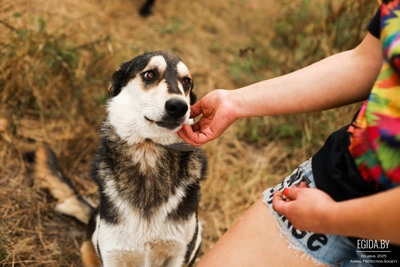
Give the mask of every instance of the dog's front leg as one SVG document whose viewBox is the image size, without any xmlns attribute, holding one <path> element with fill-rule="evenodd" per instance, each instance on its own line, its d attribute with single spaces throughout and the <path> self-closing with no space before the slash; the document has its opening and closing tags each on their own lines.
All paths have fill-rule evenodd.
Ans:
<svg viewBox="0 0 400 267">
<path fill-rule="evenodd" d="M 92 243 L 90 240 L 87 240 L 83 242 L 80 249 L 81 254 L 81 258 L 85 267 L 101 267 L 101 263 L 99 258 L 98 255 L 97 255 Z"/>
</svg>

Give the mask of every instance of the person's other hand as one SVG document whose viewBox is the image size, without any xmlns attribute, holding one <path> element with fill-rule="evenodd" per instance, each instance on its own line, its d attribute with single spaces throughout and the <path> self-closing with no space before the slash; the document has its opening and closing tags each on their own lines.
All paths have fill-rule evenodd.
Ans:
<svg viewBox="0 0 400 267">
<path fill-rule="evenodd" d="M 297 230 L 310 231 L 318 233 L 329 233 L 328 224 L 327 225 L 330 210 L 336 202 L 328 195 L 324 192 L 316 188 L 308 188 L 305 183 L 301 183 L 300 187 L 295 186 L 285 189 L 283 193 L 279 191 L 276 192 L 273 197 L 273 209 L 278 213 L 286 217 Z M 286 199 L 283 199 L 285 195 Z"/>
</svg>

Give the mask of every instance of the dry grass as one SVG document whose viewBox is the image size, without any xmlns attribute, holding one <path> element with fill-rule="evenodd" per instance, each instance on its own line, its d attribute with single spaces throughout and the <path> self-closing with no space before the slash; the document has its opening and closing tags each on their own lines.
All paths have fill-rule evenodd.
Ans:
<svg viewBox="0 0 400 267">
<path fill-rule="evenodd" d="M 145 19 L 139 17 L 137 11 L 142 1 L 102 0 L 33 0 L 2 0 L 0 6 L 0 265 L 5 266 L 80 266 L 79 249 L 84 233 L 84 226 L 53 211 L 54 201 L 32 181 L 23 158 L 23 153 L 44 144 L 51 146 L 60 158 L 60 165 L 76 184 L 81 195 L 94 196 L 96 189 L 88 176 L 88 168 L 98 144 L 97 129 L 102 119 L 108 79 L 119 64 L 145 51 L 164 50 L 178 54 L 190 68 L 193 75 L 198 96 L 216 88 L 234 88 L 294 70 L 335 52 L 353 47 L 365 33 L 366 20 L 374 10 L 373 1 L 335 1 L 335 6 L 328 5 L 329 1 L 318 0 L 310 1 L 293 0 L 284 2 L 253 0 L 245 1 L 233 0 L 157 1 L 153 16 Z M 210 165 L 208 179 L 203 183 L 200 218 L 204 223 L 204 238 L 202 253 L 210 249 L 215 242 L 261 194 L 264 189 L 280 180 L 298 164 L 312 155 L 331 131 L 350 120 L 354 107 L 313 114 L 267 118 L 255 118 L 239 121 L 220 138 L 204 146 Z"/>
</svg>

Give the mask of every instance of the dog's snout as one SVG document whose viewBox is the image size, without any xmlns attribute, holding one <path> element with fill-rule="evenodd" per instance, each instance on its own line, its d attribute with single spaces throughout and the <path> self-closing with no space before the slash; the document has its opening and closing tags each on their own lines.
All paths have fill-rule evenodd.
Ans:
<svg viewBox="0 0 400 267">
<path fill-rule="evenodd" d="M 168 115 L 174 118 L 179 118 L 183 117 L 186 113 L 188 109 L 188 107 L 187 103 L 181 100 L 177 99 L 171 99 L 167 101 L 165 105 L 165 110 L 167 111 Z"/>
</svg>

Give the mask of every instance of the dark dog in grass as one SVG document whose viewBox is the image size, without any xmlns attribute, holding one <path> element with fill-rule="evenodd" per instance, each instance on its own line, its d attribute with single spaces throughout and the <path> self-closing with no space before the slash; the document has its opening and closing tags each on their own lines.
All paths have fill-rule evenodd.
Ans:
<svg viewBox="0 0 400 267">
<path fill-rule="evenodd" d="M 154 5 L 155 1 L 156 0 L 146 0 L 143 4 L 139 10 L 139 14 L 144 17 L 146 17 L 152 14 L 152 9 Z"/>
</svg>

